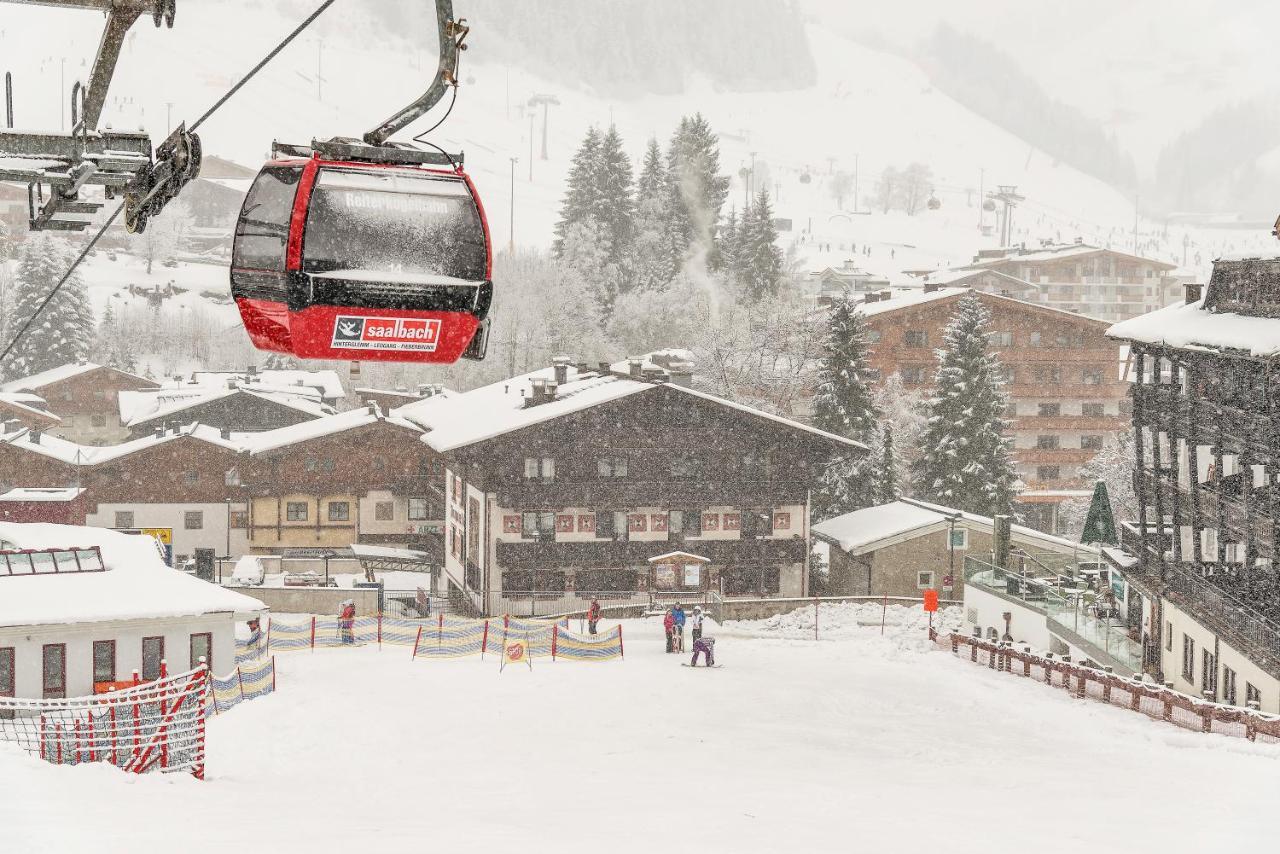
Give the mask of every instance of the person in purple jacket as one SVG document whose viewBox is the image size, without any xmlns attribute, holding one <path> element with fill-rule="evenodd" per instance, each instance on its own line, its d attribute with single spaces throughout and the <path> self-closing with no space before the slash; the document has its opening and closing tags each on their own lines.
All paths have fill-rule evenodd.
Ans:
<svg viewBox="0 0 1280 854">
<path fill-rule="evenodd" d="M 714 666 L 714 651 L 715 639 L 711 637 L 699 637 L 693 644 L 693 654 L 690 666 L 696 667 L 698 663 L 698 658 L 700 653 L 705 653 L 705 662 L 708 667 Z"/>
</svg>

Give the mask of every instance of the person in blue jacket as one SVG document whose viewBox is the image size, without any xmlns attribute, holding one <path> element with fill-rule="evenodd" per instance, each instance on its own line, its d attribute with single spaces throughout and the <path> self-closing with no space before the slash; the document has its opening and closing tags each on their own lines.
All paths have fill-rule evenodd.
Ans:
<svg viewBox="0 0 1280 854">
<path fill-rule="evenodd" d="M 674 625 L 674 633 L 678 651 L 683 652 L 684 648 L 683 643 L 683 632 L 686 621 L 686 615 L 681 604 L 677 603 L 673 611 Z"/>
</svg>

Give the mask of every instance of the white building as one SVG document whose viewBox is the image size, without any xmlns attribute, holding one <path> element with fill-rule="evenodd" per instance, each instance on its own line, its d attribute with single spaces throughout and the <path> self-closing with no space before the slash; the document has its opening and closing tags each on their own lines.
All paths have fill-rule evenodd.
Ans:
<svg viewBox="0 0 1280 854">
<path fill-rule="evenodd" d="M 93 693 L 95 683 L 127 681 L 136 669 L 144 679 L 155 679 L 164 660 L 172 673 L 189 670 L 204 656 L 215 674 L 234 669 L 234 623 L 260 616 L 266 607 L 257 600 L 204 582 L 165 566 L 151 538 L 86 527 L 40 524 L 0 523 L 0 695 L 34 698 L 85 696 Z"/>
</svg>

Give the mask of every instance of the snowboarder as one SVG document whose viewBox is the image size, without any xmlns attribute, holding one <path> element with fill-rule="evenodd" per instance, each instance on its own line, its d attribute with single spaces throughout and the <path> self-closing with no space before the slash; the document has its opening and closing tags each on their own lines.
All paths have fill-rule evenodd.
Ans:
<svg viewBox="0 0 1280 854">
<path fill-rule="evenodd" d="M 353 629 L 355 614 L 354 600 L 345 600 L 340 613 L 341 643 L 345 644 L 354 644 Z"/>
<path fill-rule="evenodd" d="M 715 666 L 714 657 L 714 651 L 715 639 L 712 637 L 700 637 L 693 643 L 693 654 L 690 666 L 696 667 L 698 662 L 699 653 L 705 653 L 706 666 L 711 667 Z"/>
<path fill-rule="evenodd" d="M 674 618 L 672 609 L 668 608 L 665 613 L 663 621 L 666 639 L 666 653 L 673 653 L 674 624 Z"/>
<path fill-rule="evenodd" d="M 694 606 L 693 613 L 691 619 L 691 636 L 696 648 L 697 641 L 701 638 L 704 614 L 700 606 Z"/>
<path fill-rule="evenodd" d="M 679 652 L 684 652 L 683 639 L 683 633 L 686 620 L 686 615 L 681 604 L 677 602 L 673 612 L 675 649 Z"/>
<path fill-rule="evenodd" d="M 597 635 L 597 625 L 600 618 L 600 606 L 597 598 L 593 598 L 589 606 L 587 614 L 588 628 L 589 635 Z"/>
</svg>

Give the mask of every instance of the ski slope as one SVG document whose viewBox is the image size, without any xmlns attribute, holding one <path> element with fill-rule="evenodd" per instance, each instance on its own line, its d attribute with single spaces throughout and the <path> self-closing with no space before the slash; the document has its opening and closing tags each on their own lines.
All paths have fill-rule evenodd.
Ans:
<svg viewBox="0 0 1280 854">
<path fill-rule="evenodd" d="M 918 625 L 857 629 L 842 624 L 839 640 L 816 642 L 720 635 L 717 670 L 681 668 L 682 657 L 664 655 L 657 621 L 626 621 L 626 661 L 592 665 L 536 660 L 532 671 L 513 667 L 499 674 L 497 660 L 412 661 L 404 648 L 296 652 L 278 655 L 279 691 L 210 721 L 207 782 L 181 777 L 130 777 L 105 767 L 54 767 L 0 748 L 0 819 L 9 847 L 26 852 L 181 850 L 185 852 L 271 851 L 283 854 L 362 850 L 486 850 L 509 845 L 530 852 L 600 849 L 622 854 L 668 848 L 704 852 L 800 851 L 1002 852 L 1225 851 L 1251 847 L 1271 834 L 1272 795 L 1280 781 L 1280 751 L 1268 746 L 1187 732 L 930 651 Z"/>
</svg>

